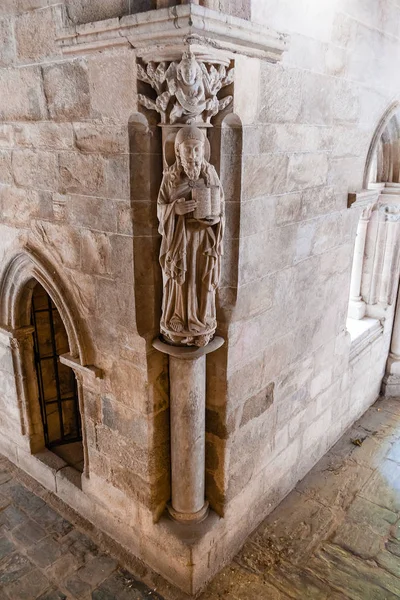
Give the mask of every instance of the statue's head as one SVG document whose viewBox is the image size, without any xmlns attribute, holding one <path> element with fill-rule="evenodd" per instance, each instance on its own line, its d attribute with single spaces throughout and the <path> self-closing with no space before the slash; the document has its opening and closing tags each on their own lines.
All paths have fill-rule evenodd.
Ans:
<svg viewBox="0 0 400 600">
<path fill-rule="evenodd" d="M 178 132 L 175 139 L 175 152 L 176 156 L 188 178 L 192 180 L 196 180 L 200 177 L 201 168 L 205 158 L 205 139 L 204 135 L 200 129 L 194 126 L 187 127 L 182 127 Z"/>
<path fill-rule="evenodd" d="M 193 85 L 196 81 L 200 72 L 200 68 L 193 53 L 189 50 L 186 52 L 184 52 L 182 59 L 177 68 L 178 75 L 186 85 Z"/>
</svg>

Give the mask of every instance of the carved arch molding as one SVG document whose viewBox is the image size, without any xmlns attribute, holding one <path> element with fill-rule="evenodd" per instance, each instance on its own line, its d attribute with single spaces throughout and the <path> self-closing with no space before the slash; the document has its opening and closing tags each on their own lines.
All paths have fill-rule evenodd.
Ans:
<svg viewBox="0 0 400 600">
<path fill-rule="evenodd" d="M 43 434 L 40 423 L 36 382 L 33 364 L 33 328 L 31 324 L 31 305 L 33 289 L 38 282 L 49 295 L 57 308 L 67 333 L 70 353 L 60 356 L 60 361 L 73 369 L 77 380 L 80 411 L 84 414 L 85 389 L 93 389 L 99 384 L 102 374 L 100 370 L 90 364 L 93 354 L 89 335 L 66 285 L 53 266 L 44 258 L 38 255 L 34 249 L 27 248 L 10 256 L 0 275 L 0 344 L 10 351 L 14 375 L 20 437 L 19 444 L 33 454 L 43 448 Z M 85 475 L 89 470 L 85 426 L 83 421 L 83 440 L 85 459 Z"/>
</svg>

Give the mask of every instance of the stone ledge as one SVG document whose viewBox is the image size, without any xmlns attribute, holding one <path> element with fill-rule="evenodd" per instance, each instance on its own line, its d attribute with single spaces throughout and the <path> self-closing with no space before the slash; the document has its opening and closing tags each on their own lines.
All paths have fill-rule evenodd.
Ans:
<svg viewBox="0 0 400 600">
<path fill-rule="evenodd" d="M 364 208 L 370 204 L 376 202 L 378 199 L 384 184 L 379 184 L 379 187 L 371 189 L 364 189 L 357 192 L 352 192 L 348 194 L 348 208 Z"/>
<path fill-rule="evenodd" d="M 103 378 L 103 373 L 101 369 L 93 365 L 82 365 L 78 359 L 67 353 L 59 356 L 60 362 L 65 365 L 71 368 L 76 372 L 90 378 L 101 379 Z"/>
<path fill-rule="evenodd" d="M 351 337 L 350 356 L 350 362 L 356 358 L 359 355 L 371 344 L 383 334 L 383 327 L 379 320 L 366 317 L 360 320 L 348 319 L 346 325 Z"/>
<path fill-rule="evenodd" d="M 193 37 L 195 42 L 234 54 L 238 53 L 267 60 L 271 62 L 278 62 L 287 48 L 288 36 L 261 25 L 257 24 L 194 4 L 179 5 L 166 9 L 154 10 L 118 18 L 95 22 L 84 25 L 70 27 L 60 33 L 57 39 L 63 54 L 82 54 L 115 47 L 126 46 L 138 50 L 138 56 L 144 49 L 147 53 L 151 47 L 152 60 L 159 60 L 153 53 L 159 49 L 162 60 L 166 60 L 166 48 L 181 47 L 188 37 Z"/>
</svg>

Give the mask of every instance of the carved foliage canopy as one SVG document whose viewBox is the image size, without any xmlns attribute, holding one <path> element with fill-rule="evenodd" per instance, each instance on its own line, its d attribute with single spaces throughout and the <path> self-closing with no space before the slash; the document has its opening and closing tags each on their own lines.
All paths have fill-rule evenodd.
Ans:
<svg viewBox="0 0 400 600">
<path fill-rule="evenodd" d="M 233 83 L 234 72 L 233 68 L 228 69 L 222 64 L 215 65 L 209 62 L 199 60 L 189 51 L 184 52 L 181 61 L 163 62 L 149 62 L 145 67 L 138 63 L 138 79 L 150 85 L 155 91 L 158 97 L 154 100 L 148 95 L 138 94 L 139 103 L 148 109 L 157 111 L 160 115 L 162 124 L 174 124 L 178 122 L 184 124 L 202 124 L 209 123 L 211 118 L 217 114 L 231 103 L 233 96 L 218 97 L 221 89 Z"/>
</svg>

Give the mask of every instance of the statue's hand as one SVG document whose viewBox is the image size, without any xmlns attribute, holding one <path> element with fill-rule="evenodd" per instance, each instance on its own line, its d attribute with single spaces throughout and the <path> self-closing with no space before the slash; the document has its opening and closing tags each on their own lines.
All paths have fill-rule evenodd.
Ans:
<svg viewBox="0 0 400 600">
<path fill-rule="evenodd" d="M 196 207 L 196 203 L 197 204 L 195 200 L 189 200 L 187 201 L 183 198 L 176 200 L 175 207 L 175 213 L 178 215 L 184 215 L 194 211 Z"/>
</svg>

